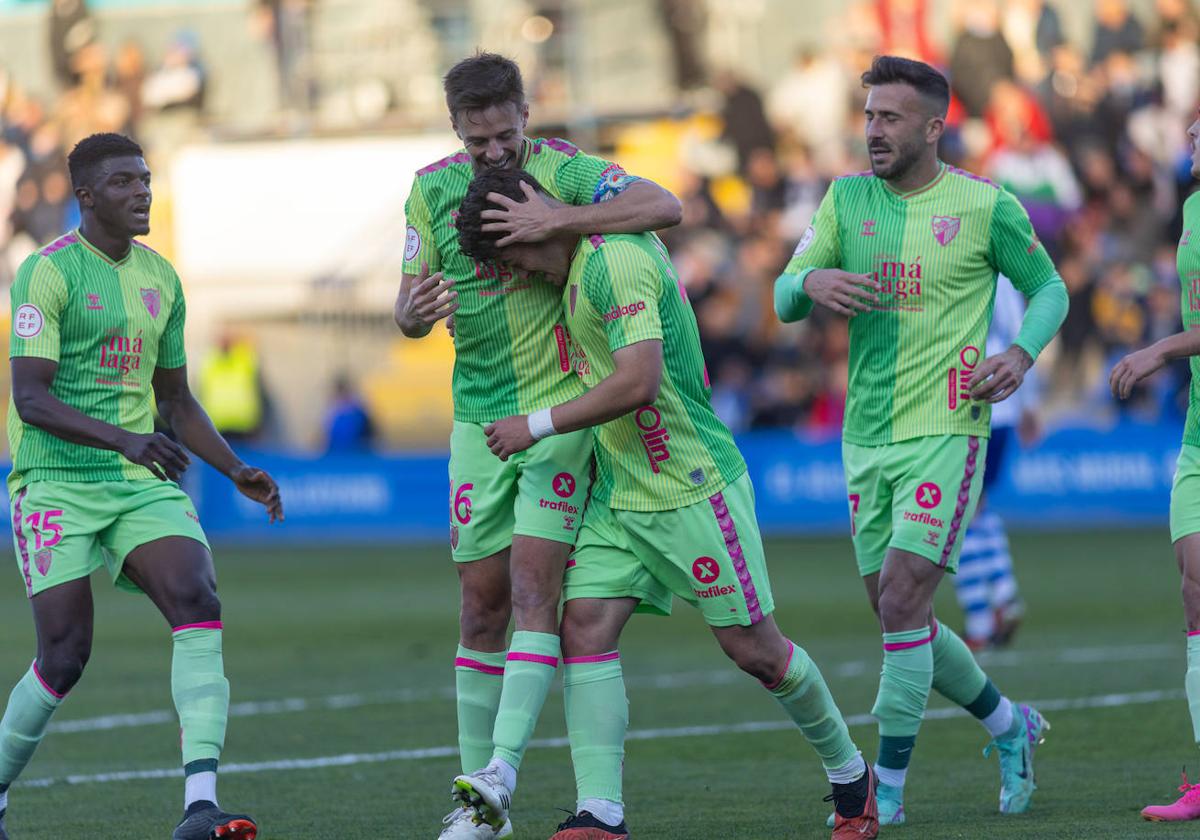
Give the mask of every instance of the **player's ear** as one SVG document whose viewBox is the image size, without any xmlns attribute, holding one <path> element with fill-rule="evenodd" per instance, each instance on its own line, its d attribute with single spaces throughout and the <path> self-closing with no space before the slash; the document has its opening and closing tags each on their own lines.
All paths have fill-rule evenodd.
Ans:
<svg viewBox="0 0 1200 840">
<path fill-rule="evenodd" d="M 927 122 L 926 131 L 926 138 L 928 143 L 935 144 L 939 141 L 943 134 L 945 129 L 945 118 L 940 116 L 934 116 Z"/>
<path fill-rule="evenodd" d="M 86 186 L 75 187 L 74 193 L 81 207 L 91 208 L 95 205 L 90 188 Z"/>
</svg>

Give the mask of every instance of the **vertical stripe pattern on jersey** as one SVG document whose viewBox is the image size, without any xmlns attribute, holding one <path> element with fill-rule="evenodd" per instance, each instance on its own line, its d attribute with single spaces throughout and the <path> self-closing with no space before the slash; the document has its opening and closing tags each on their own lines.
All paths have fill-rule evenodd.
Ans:
<svg viewBox="0 0 1200 840">
<path fill-rule="evenodd" d="M 1183 212 L 1183 231 L 1177 248 L 1177 268 L 1181 285 L 1181 307 L 1182 323 L 1186 330 L 1200 329 L 1200 192 L 1192 194 L 1185 202 Z M 1191 378 L 1188 407 L 1183 437 L 1183 443 L 1200 447 L 1200 356 L 1192 356 L 1189 360 Z"/>
</svg>

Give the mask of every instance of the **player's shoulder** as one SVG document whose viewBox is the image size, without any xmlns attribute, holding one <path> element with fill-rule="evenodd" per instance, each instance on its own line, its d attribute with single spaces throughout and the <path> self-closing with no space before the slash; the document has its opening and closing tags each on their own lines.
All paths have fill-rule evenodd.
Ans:
<svg viewBox="0 0 1200 840">
<path fill-rule="evenodd" d="M 984 176 L 947 164 L 945 168 L 945 177 L 958 187 L 964 187 L 969 190 L 977 191 L 982 195 L 992 200 L 1000 200 L 1006 195 L 1012 195 L 998 184 Z"/>
<path fill-rule="evenodd" d="M 528 158 L 530 162 L 544 157 L 548 161 L 557 161 L 561 162 L 573 158 L 582 152 L 575 144 L 561 138 L 531 138 Z"/>
<path fill-rule="evenodd" d="M 440 173 L 447 174 L 460 172 L 465 168 L 469 175 L 471 168 L 471 158 L 464 148 L 456 152 L 424 166 L 415 171 L 415 178 L 417 183 L 421 183 L 429 177 Z"/>
<path fill-rule="evenodd" d="M 655 248 L 655 234 L 648 232 L 635 233 L 593 234 L 586 237 L 584 247 L 587 252 L 601 255 L 607 260 L 631 260 L 639 262 L 646 261 L 651 262 L 655 261 L 655 254 L 660 251 L 665 258 L 665 248 Z"/>
<path fill-rule="evenodd" d="M 1189 195 L 1184 201 L 1183 208 L 1185 212 L 1200 210 L 1200 190 L 1196 190 Z"/>
<path fill-rule="evenodd" d="M 61 236 L 30 254 L 23 260 L 18 270 L 18 278 L 31 277 L 36 272 L 58 277 L 65 283 L 68 273 L 63 270 L 63 261 L 69 258 L 73 251 L 83 247 L 78 234 L 74 231 Z"/>
</svg>

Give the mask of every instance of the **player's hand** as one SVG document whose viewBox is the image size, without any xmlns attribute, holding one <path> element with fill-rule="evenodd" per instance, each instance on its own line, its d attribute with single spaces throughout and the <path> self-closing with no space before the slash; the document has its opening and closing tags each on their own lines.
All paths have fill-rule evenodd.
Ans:
<svg viewBox="0 0 1200 840">
<path fill-rule="evenodd" d="M 231 479 L 242 494 L 265 507 L 271 524 L 284 521 L 284 514 L 279 488 L 271 476 L 263 470 L 245 465 L 241 465 L 230 474 Z"/>
<path fill-rule="evenodd" d="M 481 212 L 480 217 L 483 222 L 481 231 L 492 234 L 506 234 L 496 241 L 497 247 L 502 248 L 515 243 L 528 243 L 545 241 L 557 231 L 557 223 L 562 212 L 561 208 L 552 208 L 538 197 L 534 188 L 527 182 L 521 182 L 519 186 L 527 199 L 521 203 L 499 193 L 489 193 L 486 197 L 489 202 L 498 205 L 503 209 L 488 209 Z"/>
<path fill-rule="evenodd" d="M 1110 374 L 1110 387 L 1115 398 L 1127 399 L 1136 385 L 1163 367 L 1166 361 L 1165 356 L 1152 346 L 1127 355 L 1119 361 Z"/>
<path fill-rule="evenodd" d="M 984 359 L 973 372 L 970 396 L 972 400 L 998 403 L 1012 395 L 1021 386 L 1025 374 L 1033 364 L 1033 360 L 1026 351 L 1017 346 L 1013 346 L 997 355 Z"/>
<path fill-rule="evenodd" d="M 162 433 L 130 434 L 124 439 L 119 451 L 129 461 L 147 468 L 156 477 L 161 480 L 178 481 L 190 464 L 190 458 L 185 450 L 177 443 Z"/>
<path fill-rule="evenodd" d="M 812 271 L 805 279 L 803 290 L 813 301 L 847 317 L 852 317 L 861 311 L 869 311 L 877 302 L 881 285 L 871 274 L 856 274 L 837 269 L 819 269 Z"/>
<path fill-rule="evenodd" d="M 429 273 L 428 263 L 422 262 L 420 272 L 406 296 L 402 287 L 395 305 L 395 319 L 404 330 L 426 334 L 437 321 L 451 317 L 458 310 L 457 293 L 454 289 L 454 280 L 445 278 L 442 272 Z"/>
<path fill-rule="evenodd" d="M 489 449 L 504 462 L 512 455 L 529 449 L 535 442 L 529 431 L 528 419 L 527 415 L 514 415 L 494 422 L 485 427 L 484 431 Z"/>
</svg>

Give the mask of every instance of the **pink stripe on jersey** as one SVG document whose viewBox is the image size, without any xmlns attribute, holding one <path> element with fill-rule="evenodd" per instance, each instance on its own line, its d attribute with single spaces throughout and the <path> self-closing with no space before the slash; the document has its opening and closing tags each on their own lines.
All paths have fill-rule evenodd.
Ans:
<svg viewBox="0 0 1200 840">
<path fill-rule="evenodd" d="M 835 178 L 834 180 L 839 180 L 847 178 L 870 177 L 874 174 L 871 170 L 860 171 L 860 172 L 844 174 Z"/>
<path fill-rule="evenodd" d="M 884 642 L 883 647 L 885 651 L 897 651 L 910 649 L 931 643 L 933 635 L 925 638 L 908 642 Z"/>
<path fill-rule="evenodd" d="M 594 234 L 589 236 L 589 241 L 592 245 L 594 249 L 599 249 L 599 247 L 605 243 L 605 239 L 600 234 Z"/>
<path fill-rule="evenodd" d="M 211 630 L 223 630 L 222 621 L 217 621 L 213 621 L 194 623 L 182 625 L 172 628 L 172 633 L 177 633 L 188 630 L 204 629 Z"/>
<path fill-rule="evenodd" d="M 995 189 L 999 190 L 1001 188 L 997 184 L 985 177 L 953 166 L 947 166 L 946 171 L 950 173 L 965 177 L 971 180 L 977 181 L 988 185 Z"/>
<path fill-rule="evenodd" d="M 543 146 L 565 154 L 571 157 L 575 156 L 579 152 L 578 148 L 569 142 L 558 138 L 548 138 L 535 143 L 533 149 L 533 154 L 539 154 Z"/>
<path fill-rule="evenodd" d="M 769 684 L 765 682 L 763 684 L 768 691 L 774 691 L 780 686 L 786 677 L 795 653 L 795 645 L 791 640 L 787 640 L 789 648 L 789 653 L 784 667 L 778 678 L 773 682 Z"/>
<path fill-rule="evenodd" d="M 723 534 L 727 550 L 733 563 L 743 594 L 748 611 L 751 625 L 757 624 L 764 618 L 754 584 L 749 572 L 734 522 L 721 493 L 717 493 L 709 499 L 714 515 Z"/>
<path fill-rule="evenodd" d="M 962 525 L 962 520 L 970 498 L 970 487 L 976 471 L 977 454 L 979 447 L 979 438 L 971 435 L 968 439 L 968 452 L 964 468 L 964 473 L 960 486 L 954 513 L 938 567 L 943 568 L 947 566 Z"/>
<path fill-rule="evenodd" d="M 13 530 L 17 537 L 18 549 L 21 556 L 21 565 L 22 573 L 26 583 L 27 597 L 32 598 L 32 583 L 30 569 L 30 562 L 28 550 L 28 543 L 23 531 L 22 523 L 23 519 L 22 504 L 28 492 L 27 488 L 22 488 L 13 505 Z"/>
<path fill-rule="evenodd" d="M 523 661 L 546 665 L 552 668 L 557 668 L 558 664 L 558 658 L 544 655 L 516 651 L 508 652 L 507 661 Z"/>
<path fill-rule="evenodd" d="M 75 232 L 71 232 L 59 238 L 43 248 L 38 253 L 43 256 L 47 256 L 70 245 L 78 243 L 79 239 Z"/>
<path fill-rule="evenodd" d="M 417 176 L 427 175 L 456 164 L 470 163 L 471 159 L 469 154 L 465 152 L 459 152 L 422 168 L 415 172 Z"/>
<path fill-rule="evenodd" d="M 495 666 L 486 664 L 473 659 L 457 657 L 454 664 L 456 668 L 464 668 L 495 676 L 502 676 L 504 673 L 504 668 L 500 666 Z"/>
<path fill-rule="evenodd" d="M 66 694 L 55 691 L 42 676 L 39 671 L 35 660 L 32 665 L 32 670 L 36 678 L 43 688 L 56 699 L 61 700 L 65 698 Z"/>
<path fill-rule="evenodd" d="M 594 664 L 613 661 L 620 659 L 619 651 L 615 650 L 607 653 L 596 655 L 576 657 L 564 657 L 563 661 L 564 665 Z"/>
</svg>

